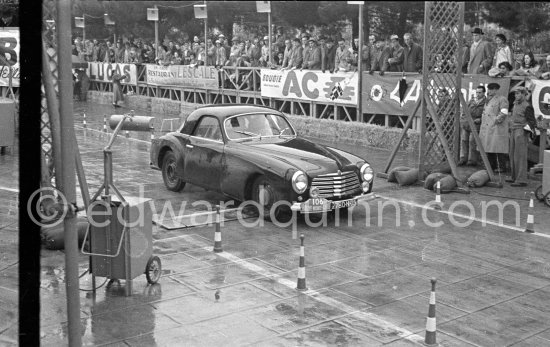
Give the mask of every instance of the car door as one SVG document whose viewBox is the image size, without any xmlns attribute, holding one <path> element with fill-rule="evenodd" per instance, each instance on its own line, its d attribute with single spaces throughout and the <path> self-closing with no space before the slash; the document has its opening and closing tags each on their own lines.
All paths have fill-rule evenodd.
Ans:
<svg viewBox="0 0 550 347">
<path fill-rule="evenodd" d="M 189 142 L 185 144 L 186 150 L 184 170 L 184 181 L 206 188 L 219 191 L 224 151 L 224 144 L 220 124 L 216 117 L 205 115 L 199 120 L 189 139 Z"/>
</svg>

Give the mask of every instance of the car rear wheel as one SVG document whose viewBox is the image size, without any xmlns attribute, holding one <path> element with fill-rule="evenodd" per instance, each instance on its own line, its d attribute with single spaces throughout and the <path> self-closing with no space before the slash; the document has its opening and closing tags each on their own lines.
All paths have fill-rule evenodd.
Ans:
<svg viewBox="0 0 550 347">
<path fill-rule="evenodd" d="M 171 151 L 168 151 L 165 155 L 163 159 L 162 166 L 162 175 L 164 183 L 168 190 L 178 192 L 182 190 L 185 186 L 185 182 L 178 177 L 176 173 L 176 163 L 177 163 L 175 154 Z"/>
<path fill-rule="evenodd" d="M 259 206 L 263 206 L 263 211 L 259 210 L 258 212 L 265 220 L 273 222 L 273 217 L 280 222 L 286 222 L 287 209 L 285 209 L 286 205 L 276 206 L 274 211 L 271 210 L 275 207 L 273 205 L 280 200 L 279 194 L 272 183 L 263 176 L 259 176 L 254 182 L 252 188 L 252 198 Z"/>
</svg>

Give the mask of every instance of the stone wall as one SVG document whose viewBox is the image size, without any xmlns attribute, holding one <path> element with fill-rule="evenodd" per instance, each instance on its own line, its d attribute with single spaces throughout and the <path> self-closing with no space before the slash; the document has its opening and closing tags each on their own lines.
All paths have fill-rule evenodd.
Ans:
<svg viewBox="0 0 550 347">
<path fill-rule="evenodd" d="M 398 128 L 389 128 L 372 124 L 338 121 L 326 119 L 316 119 L 311 117 L 288 115 L 299 134 L 311 138 L 316 138 L 331 142 L 366 147 L 374 147 L 383 149 L 392 150 L 400 137 L 402 129 Z M 126 95 L 125 100 L 125 107 L 132 109 L 150 112 L 152 116 L 156 117 L 160 123 L 162 119 L 175 118 L 184 119 L 190 112 L 203 105 L 160 98 L 156 98 L 136 95 Z M 419 142 L 419 133 L 411 128 L 399 149 L 413 152 L 417 150 Z M 102 104 L 110 104 L 112 100 L 112 92 L 88 91 L 88 100 L 94 102 Z"/>
</svg>

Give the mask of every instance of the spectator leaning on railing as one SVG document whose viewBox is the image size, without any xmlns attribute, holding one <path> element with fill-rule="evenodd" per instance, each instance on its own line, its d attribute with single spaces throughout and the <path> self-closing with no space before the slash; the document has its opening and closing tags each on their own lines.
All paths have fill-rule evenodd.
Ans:
<svg viewBox="0 0 550 347">
<path fill-rule="evenodd" d="M 293 47 L 292 52 L 287 68 L 292 69 L 298 69 L 302 67 L 303 59 L 303 50 L 300 41 L 301 40 L 297 38 L 292 41 Z"/>
<path fill-rule="evenodd" d="M 423 56 L 422 47 L 413 41 L 410 33 L 405 33 L 403 37 L 405 45 L 403 48 L 403 72 L 415 72 L 422 73 L 422 64 Z"/>
<path fill-rule="evenodd" d="M 391 47 L 390 54 L 388 58 L 385 63 L 386 68 L 385 69 L 386 71 L 395 72 L 403 72 L 403 55 L 404 49 L 400 44 L 398 40 L 398 35 L 392 35 L 390 39 L 391 39 Z"/>
<path fill-rule="evenodd" d="M 521 76 L 532 77 L 537 78 L 537 74 L 540 66 L 536 61 L 532 52 L 528 52 L 523 55 L 522 65 L 518 69 L 511 72 L 511 76 Z"/>
<path fill-rule="evenodd" d="M 513 64 L 513 60 L 512 53 L 510 47 L 506 43 L 507 40 L 505 35 L 501 34 L 497 34 L 495 37 L 496 46 L 495 53 L 493 59 L 493 64 L 491 68 L 488 73 L 489 76 L 494 77 L 501 72 L 499 68 L 500 64 L 507 61 L 510 65 Z"/>
<path fill-rule="evenodd" d="M 321 70 L 321 52 L 319 48 L 315 39 L 311 38 L 309 41 L 309 48 L 305 55 L 303 64 L 301 69 L 317 70 Z"/>
<path fill-rule="evenodd" d="M 347 47 L 345 44 L 345 39 L 341 38 L 338 41 L 338 47 L 336 51 L 335 58 L 335 71 L 346 72 L 351 71 L 351 66 L 350 62 L 351 54 L 352 49 Z"/>
<path fill-rule="evenodd" d="M 537 72 L 537 77 L 540 79 L 546 80 L 550 79 L 550 55 L 547 55 L 544 62 Z"/>
</svg>

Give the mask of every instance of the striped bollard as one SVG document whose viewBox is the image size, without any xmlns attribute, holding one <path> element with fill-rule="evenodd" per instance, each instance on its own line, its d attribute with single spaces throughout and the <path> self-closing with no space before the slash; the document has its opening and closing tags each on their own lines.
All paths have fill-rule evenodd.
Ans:
<svg viewBox="0 0 550 347">
<path fill-rule="evenodd" d="M 436 183 L 436 193 L 434 209 L 441 210 L 442 206 L 441 195 L 440 181 L 438 180 Z"/>
<path fill-rule="evenodd" d="M 426 345 L 436 345 L 436 314 L 435 297 L 435 293 L 436 279 L 432 277 L 431 281 L 431 285 L 432 285 L 429 302 L 429 310 L 427 319 L 426 324 L 426 330 L 425 341 L 424 341 Z"/>
<path fill-rule="evenodd" d="M 302 233 L 300 236 L 301 243 L 300 250 L 299 266 L 298 271 L 297 288 L 295 289 L 303 291 L 307 289 L 306 285 L 305 270 L 305 262 L 304 241 L 304 236 Z"/>
<path fill-rule="evenodd" d="M 83 127 L 86 128 L 87 128 L 86 115 L 86 113 L 83 113 Z"/>
<path fill-rule="evenodd" d="M 215 225 L 214 246 L 213 250 L 216 254 L 217 253 L 223 252 L 222 245 L 221 235 L 220 224 L 220 206 L 216 204 L 216 220 Z"/>
<path fill-rule="evenodd" d="M 103 132 L 107 132 L 107 117 L 104 113 L 103 122 Z"/>
<path fill-rule="evenodd" d="M 534 233 L 534 216 L 533 212 L 534 208 L 534 194 L 532 191 L 530 197 L 528 210 L 526 227 L 524 232 L 530 233 Z"/>
<path fill-rule="evenodd" d="M 125 132 L 125 137 L 128 138 L 129 138 L 129 132 L 127 129 Z"/>
</svg>

